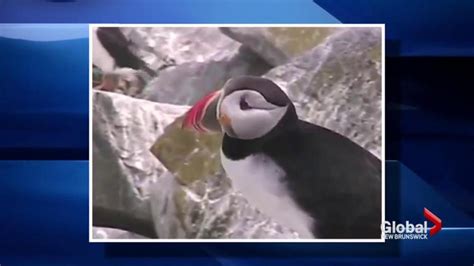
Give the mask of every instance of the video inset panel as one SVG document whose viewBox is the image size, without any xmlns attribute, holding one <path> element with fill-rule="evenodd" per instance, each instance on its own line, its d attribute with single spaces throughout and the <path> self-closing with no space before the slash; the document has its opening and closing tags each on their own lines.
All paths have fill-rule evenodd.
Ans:
<svg viewBox="0 0 474 266">
<path fill-rule="evenodd" d="M 383 25 L 284 25 L 278 26 L 256 25 L 95 25 L 90 28 L 91 47 L 91 240 L 96 242 L 125 241 L 208 241 L 223 242 L 246 241 L 357 242 L 382 242 L 382 225 L 384 218 L 384 146 Z"/>
</svg>

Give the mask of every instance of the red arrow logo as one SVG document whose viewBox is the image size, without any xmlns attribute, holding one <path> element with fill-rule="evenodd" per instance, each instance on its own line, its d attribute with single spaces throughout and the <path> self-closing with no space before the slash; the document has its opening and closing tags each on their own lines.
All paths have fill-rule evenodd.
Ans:
<svg viewBox="0 0 474 266">
<path fill-rule="evenodd" d="M 424 210 L 424 217 L 433 223 L 434 223 L 434 226 L 430 228 L 430 236 L 432 236 L 439 232 L 441 230 L 442 226 L 442 220 L 425 207 Z"/>
</svg>

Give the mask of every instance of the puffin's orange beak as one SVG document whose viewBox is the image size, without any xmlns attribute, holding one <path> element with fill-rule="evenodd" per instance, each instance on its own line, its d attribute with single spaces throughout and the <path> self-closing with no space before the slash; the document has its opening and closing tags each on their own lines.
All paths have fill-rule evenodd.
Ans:
<svg viewBox="0 0 474 266">
<path fill-rule="evenodd" d="M 220 131 L 220 128 L 217 122 L 216 111 L 217 106 L 217 102 L 221 93 L 221 90 L 217 90 L 207 95 L 201 99 L 194 105 L 191 108 L 186 114 L 183 121 L 182 126 L 183 129 L 191 129 L 200 132 Z"/>
<path fill-rule="evenodd" d="M 225 128 L 227 128 L 231 127 L 231 120 L 226 114 L 221 112 L 218 119 L 219 123 Z"/>
</svg>

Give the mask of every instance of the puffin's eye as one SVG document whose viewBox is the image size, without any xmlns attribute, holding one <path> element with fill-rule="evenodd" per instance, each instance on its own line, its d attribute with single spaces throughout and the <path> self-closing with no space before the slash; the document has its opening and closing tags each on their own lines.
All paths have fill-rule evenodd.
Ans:
<svg viewBox="0 0 474 266">
<path fill-rule="evenodd" d="M 247 102 L 243 96 L 240 100 L 240 109 L 243 110 L 247 110 L 251 109 L 250 105 Z"/>
</svg>

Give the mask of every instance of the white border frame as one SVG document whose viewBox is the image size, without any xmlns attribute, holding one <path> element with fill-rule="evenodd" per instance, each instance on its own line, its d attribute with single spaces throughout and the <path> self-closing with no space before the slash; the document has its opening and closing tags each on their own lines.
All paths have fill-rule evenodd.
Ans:
<svg viewBox="0 0 474 266">
<path fill-rule="evenodd" d="M 370 28 L 368 27 L 382 28 L 381 36 L 382 40 L 381 45 L 381 65 L 382 73 L 381 78 L 382 92 L 381 96 L 382 120 L 381 130 L 382 138 L 381 160 L 382 164 L 382 180 L 381 184 L 382 188 L 381 203 L 382 204 L 381 225 L 383 225 L 385 218 L 385 167 L 386 163 L 385 156 L 385 24 L 89 24 L 89 242 L 92 243 L 386 243 L 383 232 L 381 238 L 371 239 L 93 239 L 92 209 L 92 119 L 92 68 L 90 64 L 92 61 L 92 29 L 95 27 L 295 27 L 348 28 L 352 27 L 359 28 Z"/>
</svg>

